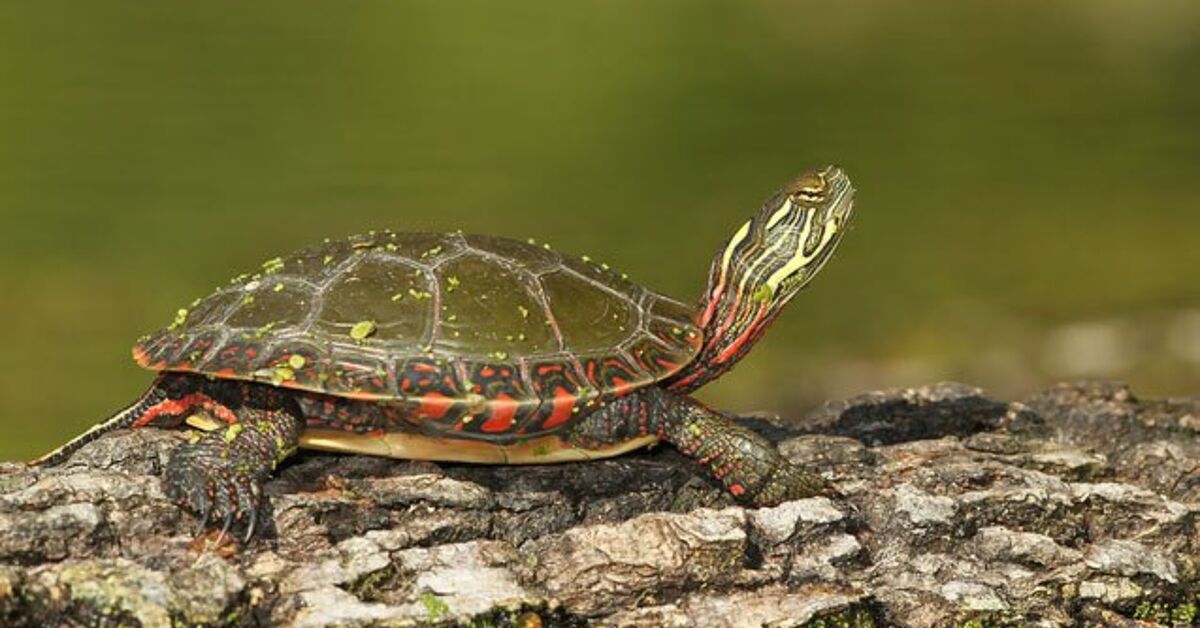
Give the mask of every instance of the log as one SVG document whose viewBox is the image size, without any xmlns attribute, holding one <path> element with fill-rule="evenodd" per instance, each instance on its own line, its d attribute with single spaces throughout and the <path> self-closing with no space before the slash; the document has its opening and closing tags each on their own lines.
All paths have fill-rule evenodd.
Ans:
<svg viewBox="0 0 1200 628">
<path fill-rule="evenodd" d="M 20 463 L 0 463 L 0 625 L 395 626 L 424 625 L 523 626 L 739 626 L 1148 625 L 1191 625 L 1196 616 L 1200 497 L 1200 400 L 1139 400 L 1123 385 L 1104 383 L 1062 384 L 1019 403 L 1000 402 L 969 386 L 945 383 L 918 388 L 875 392 L 831 403 L 800 419 L 747 418 L 753 427 L 775 438 L 785 456 L 826 476 L 843 496 L 813 497 L 759 510 L 738 507 L 713 484 L 694 475 L 692 463 L 665 447 L 591 463 L 533 467 L 451 465 L 303 452 L 282 466 L 267 487 L 270 502 L 267 526 L 250 542 L 198 531 L 196 520 L 166 498 L 158 477 L 182 434 L 152 429 L 114 433 L 86 446 L 59 468 L 32 468 Z"/>
</svg>

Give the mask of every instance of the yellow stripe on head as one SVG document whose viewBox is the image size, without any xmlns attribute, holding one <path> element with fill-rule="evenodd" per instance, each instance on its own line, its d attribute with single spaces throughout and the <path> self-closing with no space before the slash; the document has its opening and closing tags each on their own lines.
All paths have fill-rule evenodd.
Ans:
<svg viewBox="0 0 1200 628">
<path fill-rule="evenodd" d="M 780 209 L 773 214 L 765 225 L 765 229 L 769 230 L 772 227 L 785 217 L 792 208 L 792 202 L 791 198 L 788 198 Z"/>
<path fill-rule="evenodd" d="M 770 246 L 760 254 L 756 256 L 750 267 L 743 274 L 738 289 L 739 293 L 744 294 L 749 283 L 759 280 L 760 276 L 766 272 L 760 268 L 771 262 L 775 255 L 779 250 L 791 245 L 792 240 L 788 237 L 776 237 Z M 795 214 L 801 222 L 801 229 L 797 239 L 801 249 L 811 231 L 813 214 L 812 210 L 803 210 Z M 767 224 L 772 227 L 788 214 L 777 212 Z M 770 285 L 769 289 L 773 292 L 775 287 Z"/>
<path fill-rule="evenodd" d="M 734 254 L 738 246 L 743 242 L 750 232 L 752 221 L 747 221 L 738 230 L 731 239 L 724 252 L 722 258 L 721 267 L 723 275 L 727 273 Z"/>
<path fill-rule="evenodd" d="M 804 249 L 812 221 L 809 221 L 806 225 L 795 255 L 790 261 L 770 276 L 766 284 L 773 293 L 785 279 L 808 265 L 825 251 L 829 243 L 839 230 L 835 221 L 827 221 L 821 240 L 811 253 L 806 255 Z"/>
</svg>

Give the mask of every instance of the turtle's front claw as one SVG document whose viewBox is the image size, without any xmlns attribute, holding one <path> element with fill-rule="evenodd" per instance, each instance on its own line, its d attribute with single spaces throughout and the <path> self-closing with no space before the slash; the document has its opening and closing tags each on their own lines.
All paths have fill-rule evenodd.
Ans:
<svg viewBox="0 0 1200 628">
<path fill-rule="evenodd" d="M 212 442 L 205 438 L 198 443 L 180 446 L 171 456 L 165 478 L 167 494 L 176 502 L 199 516 L 201 532 L 211 524 L 221 526 L 225 532 L 235 525 L 246 525 L 248 538 L 252 534 L 262 502 L 261 478 L 266 476 L 264 471 L 255 472 L 253 468 L 221 455 L 214 449 L 225 444 L 221 441 Z"/>
</svg>

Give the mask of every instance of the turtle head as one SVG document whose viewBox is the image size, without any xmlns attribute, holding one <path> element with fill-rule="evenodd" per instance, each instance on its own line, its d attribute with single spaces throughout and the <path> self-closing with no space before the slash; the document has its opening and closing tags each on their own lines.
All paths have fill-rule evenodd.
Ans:
<svg viewBox="0 0 1200 628">
<path fill-rule="evenodd" d="M 852 212 L 854 191 L 846 175 L 836 165 L 803 173 L 769 198 L 755 216 L 740 227 L 714 258 L 707 287 L 700 303 L 697 318 L 704 335 L 704 346 L 691 367 L 678 374 L 670 385 L 675 390 L 687 393 L 728 370 L 753 346 L 786 305 L 819 271 L 829 259 L 847 228 Z"/>
</svg>

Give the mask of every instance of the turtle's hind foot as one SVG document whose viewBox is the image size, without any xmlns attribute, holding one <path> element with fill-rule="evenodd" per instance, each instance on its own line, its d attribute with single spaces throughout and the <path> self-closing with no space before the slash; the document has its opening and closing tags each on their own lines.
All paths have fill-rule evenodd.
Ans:
<svg viewBox="0 0 1200 628">
<path fill-rule="evenodd" d="M 755 507 L 772 507 L 788 501 L 818 496 L 834 498 L 842 497 L 840 492 L 831 484 L 820 476 L 793 464 L 780 456 L 773 467 L 752 494 L 742 497 L 741 501 Z"/>
</svg>

